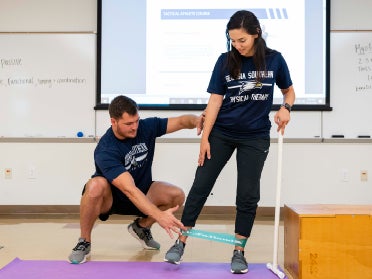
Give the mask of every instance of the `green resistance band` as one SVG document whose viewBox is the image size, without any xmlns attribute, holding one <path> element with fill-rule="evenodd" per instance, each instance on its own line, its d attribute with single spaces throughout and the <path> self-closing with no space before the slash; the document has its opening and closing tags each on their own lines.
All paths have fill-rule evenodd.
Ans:
<svg viewBox="0 0 372 279">
<path fill-rule="evenodd" d="M 202 230 L 190 229 L 186 231 L 182 231 L 182 235 L 187 236 L 209 240 L 219 242 L 230 244 L 236 246 L 245 247 L 247 240 L 248 239 L 238 239 L 234 236 L 229 234 L 223 233 L 219 233 L 204 231 Z"/>
</svg>

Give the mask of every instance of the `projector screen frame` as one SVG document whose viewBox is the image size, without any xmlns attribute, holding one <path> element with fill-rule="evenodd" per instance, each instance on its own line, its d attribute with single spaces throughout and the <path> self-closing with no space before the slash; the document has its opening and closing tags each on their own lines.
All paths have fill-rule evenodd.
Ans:
<svg viewBox="0 0 372 279">
<path fill-rule="evenodd" d="M 291 110 L 298 111 L 332 111 L 330 100 L 331 99 L 330 92 L 330 25 L 331 18 L 330 20 L 331 11 L 330 4 L 331 0 L 324 0 L 326 5 L 325 10 L 325 24 L 324 26 L 325 54 L 324 76 L 325 104 L 294 104 Z M 101 89 L 102 83 L 102 30 L 102 0 L 97 0 L 97 44 L 96 87 L 96 104 L 94 108 L 96 110 L 108 110 L 109 102 L 102 102 L 102 87 Z M 206 104 L 142 104 L 136 100 L 141 110 L 192 110 L 196 111 L 205 109 Z M 272 110 L 279 110 L 280 104 L 272 104 Z M 117 96 L 121 94 L 125 95 L 125 92 L 117 92 Z M 206 89 L 208 84 L 204 85 Z M 225 30 L 221 30 L 222 34 Z M 294 83 L 295 90 L 296 92 L 296 87 Z"/>
</svg>

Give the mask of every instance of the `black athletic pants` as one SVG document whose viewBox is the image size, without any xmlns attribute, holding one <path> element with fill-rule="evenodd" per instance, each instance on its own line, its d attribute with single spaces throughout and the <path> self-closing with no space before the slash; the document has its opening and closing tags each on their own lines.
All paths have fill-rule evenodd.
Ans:
<svg viewBox="0 0 372 279">
<path fill-rule="evenodd" d="M 256 214 L 257 205 L 260 199 L 260 180 L 263 167 L 269 151 L 270 143 L 270 139 L 235 139 L 214 133 L 210 135 L 209 140 L 211 148 L 211 160 L 206 158 L 203 166 L 197 168 L 193 184 L 187 197 L 181 220 L 185 226 L 194 227 L 197 219 L 220 173 L 236 149 L 237 174 L 236 205 L 235 233 L 248 237 L 250 236 Z M 234 185 L 224 185 L 226 191 L 235 191 Z"/>
</svg>

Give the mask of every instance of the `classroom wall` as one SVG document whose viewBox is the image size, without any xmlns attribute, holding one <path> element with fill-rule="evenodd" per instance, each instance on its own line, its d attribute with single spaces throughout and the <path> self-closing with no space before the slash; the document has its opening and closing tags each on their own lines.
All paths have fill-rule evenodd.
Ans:
<svg viewBox="0 0 372 279">
<path fill-rule="evenodd" d="M 31 107 L 29 117 L 9 113 L 9 104 L 3 100 L 17 102 L 17 99 L 9 99 L 0 85 L 0 205 L 78 205 L 82 186 L 94 171 L 93 152 L 96 145 L 95 136 L 101 136 L 109 126 L 108 111 L 94 111 L 95 87 L 94 59 L 96 26 L 96 0 L 0 0 L 0 39 L 15 34 L 38 36 L 48 35 L 47 39 L 56 44 L 55 34 L 68 37 L 75 36 L 84 42 L 90 43 L 86 65 L 91 67 L 77 69 L 76 75 L 85 79 L 83 84 L 59 84 L 50 89 L 44 87 L 42 90 L 30 89 L 32 94 L 46 94 L 57 91 L 65 93 L 66 98 L 57 102 L 65 104 L 54 108 L 55 115 L 44 114 L 45 104 L 36 101 Z M 360 94 L 354 90 L 356 81 L 365 79 L 357 70 L 358 57 L 353 58 L 352 51 L 355 42 L 370 43 L 369 33 L 372 29 L 372 24 L 367 13 L 372 7 L 372 2 L 365 0 L 333 0 L 331 10 L 331 41 L 338 43 L 331 46 L 331 103 L 333 110 L 329 112 L 295 111 L 291 114 L 292 120 L 286 131 L 283 153 L 283 165 L 281 203 L 332 203 L 367 204 L 372 202 L 372 176 L 362 182 L 361 173 L 372 173 L 372 140 L 356 139 L 359 134 L 372 134 L 371 118 L 368 114 L 368 107 L 372 98 L 372 93 L 368 90 Z M 158 140 L 153 170 L 154 180 L 165 180 L 180 186 L 187 193 L 191 186 L 196 166 L 199 147 L 194 131 L 181 131 Z M 221 174 L 206 205 L 234 206 L 236 177 L 234 157 Z M 274 128 L 271 133 L 273 139 L 269 155 L 262 176 L 261 206 L 275 206 L 275 198 L 277 155 L 276 132 Z M 142 111 L 140 116 L 171 116 L 183 113 L 179 111 Z M 39 131 L 26 123 L 35 123 L 42 120 L 44 129 Z M 80 58 L 79 52 L 65 46 L 71 57 Z M 40 60 L 39 71 L 49 66 L 50 60 Z M 59 76 L 58 68 L 50 68 L 49 77 Z M 331 134 L 345 134 L 346 139 L 332 139 Z M 82 138 L 73 138 L 80 129 L 86 135 Z M 68 101 L 79 93 L 78 102 Z M 33 57 L 31 48 L 23 55 Z M 44 52 L 37 48 L 34 53 L 41 56 Z M 0 43 L 0 56 L 6 51 Z M 44 45 L 35 39 L 41 49 Z M 46 48 L 47 53 L 56 54 Z"/>
</svg>

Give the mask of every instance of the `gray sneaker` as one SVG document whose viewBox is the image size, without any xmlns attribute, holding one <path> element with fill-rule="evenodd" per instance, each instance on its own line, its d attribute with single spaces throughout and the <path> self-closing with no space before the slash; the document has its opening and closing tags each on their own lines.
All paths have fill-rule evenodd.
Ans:
<svg viewBox="0 0 372 279">
<path fill-rule="evenodd" d="M 128 225 L 128 230 L 132 236 L 136 238 L 141 244 L 145 249 L 154 249 L 156 250 L 160 248 L 160 244 L 153 239 L 151 232 L 149 228 L 144 228 L 139 226 L 138 222 L 140 218 L 137 218 L 134 222 Z"/>
<path fill-rule="evenodd" d="M 236 274 L 243 274 L 248 272 L 248 265 L 246 260 L 244 256 L 244 252 L 239 250 L 234 250 L 233 255 L 231 262 L 231 273 Z"/>
<path fill-rule="evenodd" d="M 91 243 L 84 240 L 86 239 L 83 238 L 79 238 L 77 245 L 73 248 L 71 253 L 68 258 L 71 264 L 81 264 L 87 261 L 90 257 Z"/>
<path fill-rule="evenodd" d="M 184 252 L 184 248 L 185 244 L 183 243 L 178 239 L 175 243 L 167 252 L 165 256 L 164 261 L 170 263 L 179 265 L 181 260 L 182 262 L 182 257 Z"/>
</svg>

